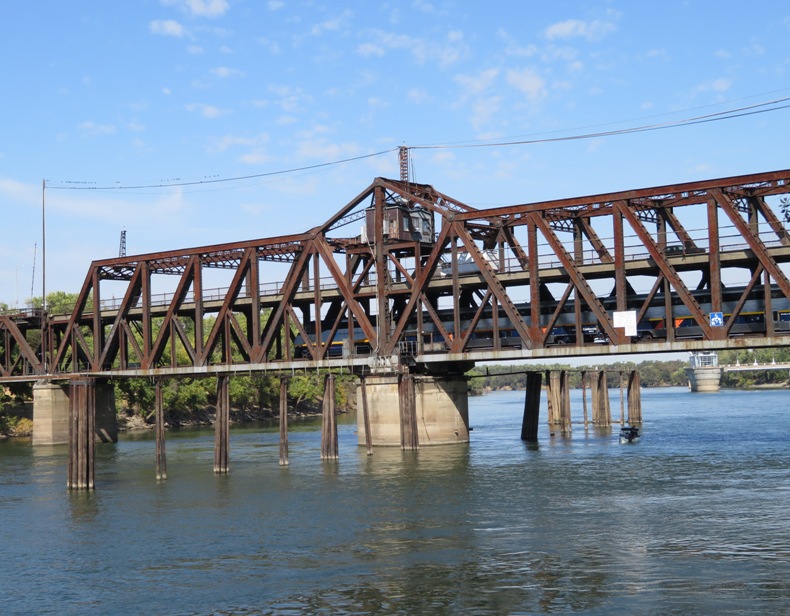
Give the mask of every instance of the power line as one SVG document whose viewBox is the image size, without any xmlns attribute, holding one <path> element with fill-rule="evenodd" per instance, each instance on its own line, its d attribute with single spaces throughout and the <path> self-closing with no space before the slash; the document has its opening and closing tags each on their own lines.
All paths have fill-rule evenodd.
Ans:
<svg viewBox="0 0 790 616">
<path fill-rule="evenodd" d="M 105 186 L 92 185 L 88 182 L 66 181 L 57 184 L 47 183 L 47 188 L 65 190 L 132 190 L 206 185 L 239 181 L 282 175 L 333 166 L 379 156 L 397 151 L 399 148 L 392 148 L 379 152 L 333 161 L 306 166 L 251 175 L 203 180 L 163 182 L 156 184 L 134 185 L 129 186 L 120 184 Z"/>
<path fill-rule="evenodd" d="M 460 143 L 410 146 L 410 149 L 462 149 L 492 147 L 499 147 L 580 140 L 659 130 L 712 122 L 780 110 L 790 107 L 790 96 L 762 103 L 675 121 L 656 124 L 652 124 L 615 130 L 571 135 L 524 140 L 477 143 Z M 761 109 L 770 105 L 776 105 L 780 103 L 787 103 L 787 104 Z"/>
<path fill-rule="evenodd" d="M 790 107 L 790 96 L 769 101 L 713 113 L 663 123 L 649 124 L 615 130 L 591 132 L 552 137 L 503 141 L 467 142 L 457 142 L 394 147 L 377 152 L 344 159 L 311 165 L 250 175 L 190 181 L 173 180 L 156 183 L 133 185 L 124 185 L 118 182 L 114 185 L 99 186 L 92 182 L 82 181 L 66 181 L 54 184 L 47 182 L 47 188 L 62 190 L 135 190 L 179 187 L 202 186 L 258 179 L 319 169 L 375 157 L 403 150 L 430 149 L 465 149 L 491 147 L 501 147 L 581 140 L 660 130 L 713 122 L 775 111 Z M 613 122 L 596 126 L 605 126 L 622 122 Z M 659 117 L 666 114 L 659 114 L 651 117 Z"/>
</svg>

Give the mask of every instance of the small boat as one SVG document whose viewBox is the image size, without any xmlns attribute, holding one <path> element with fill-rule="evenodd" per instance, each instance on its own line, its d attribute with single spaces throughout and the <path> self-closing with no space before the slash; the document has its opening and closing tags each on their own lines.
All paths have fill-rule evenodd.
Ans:
<svg viewBox="0 0 790 616">
<path fill-rule="evenodd" d="M 635 443 L 639 442 L 640 436 L 640 431 L 638 427 L 634 426 L 625 426 L 621 428 L 619 438 L 619 442 L 622 444 Z"/>
</svg>

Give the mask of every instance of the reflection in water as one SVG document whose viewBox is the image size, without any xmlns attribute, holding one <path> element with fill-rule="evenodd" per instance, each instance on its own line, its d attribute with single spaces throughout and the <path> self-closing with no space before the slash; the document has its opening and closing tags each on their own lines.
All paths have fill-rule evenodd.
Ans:
<svg viewBox="0 0 790 616">
<path fill-rule="evenodd" d="M 0 515 L 5 529 L 4 560 L 15 575 L 0 577 L 5 613 L 95 613 L 118 612 L 194 614 L 325 613 L 413 614 L 582 612 L 589 613 L 783 613 L 790 598 L 790 530 L 785 520 L 790 500 L 790 461 L 786 441 L 790 419 L 784 410 L 786 392 L 725 393 L 705 399 L 705 412 L 695 406 L 701 398 L 681 390 L 643 390 L 646 425 L 641 444 L 621 447 L 615 431 L 574 424 L 571 436 L 551 435 L 542 424 L 537 445 L 519 441 L 524 394 L 511 392 L 471 399 L 472 442 L 468 445 L 428 448 L 406 453 L 397 448 L 376 449 L 371 457 L 359 446 L 352 416 L 339 421 L 340 461 L 320 461 L 320 419 L 302 421 L 289 432 L 290 466 L 279 467 L 277 423 L 231 429 L 231 474 L 213 475 L 213 430 L 193 429 L 168 432 L 168 480 L 156 482 L 153 434 L 124 435 L 118 446 L 97 446 L 97 491 L 92 493 L 65 491 L 66 448 L 36 448 L 17 442 L 0 442 Z"/>
</svg>

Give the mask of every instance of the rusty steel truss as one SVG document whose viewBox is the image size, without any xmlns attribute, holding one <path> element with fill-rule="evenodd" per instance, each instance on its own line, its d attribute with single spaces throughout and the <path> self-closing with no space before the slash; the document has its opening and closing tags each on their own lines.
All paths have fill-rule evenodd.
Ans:
<svg viewBox="0 0 790 616">
<path fill-rule="evenodd" d="M 71 315 L 16 314 L 0 316 L 0 381 L 89 374 L 111 376 L 205 374 L 336 366 L 358 371 L 392 368 L 417 370 L 469 361 L 781 345 L 790 341 L 777 309 L 790 301 L 790 282 L 782 267 L 790 260 L 790 238 L 776 211 L 781 199 L 790 197 L 790 170 L 592 196 L 479 210 L 421 184 L 378 178 L 325 223 L 302 234 L 93 261 Z M 639 333 L 627 332 L 617 318 L 630 312 L 635 323 L 647 324 Z M 206 278 L 224 280 L 221 288 L 207 288 Z M 738 323 L 756 321 L 746 332 Z M 724 321 L 713 324 L 717 312 Z"/>
</svg>

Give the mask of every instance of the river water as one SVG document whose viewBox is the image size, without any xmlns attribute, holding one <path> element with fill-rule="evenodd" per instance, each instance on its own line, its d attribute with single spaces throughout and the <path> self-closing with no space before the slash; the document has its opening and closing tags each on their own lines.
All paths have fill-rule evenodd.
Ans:
<svg viewBox="0 0 790 616">
<path fill-rule="evenodd" d="M 339 423 L 340 462 L 320 461 L 320 420 L 291 424 L 289 468 L 278 466 L 278 433 L 275 425 L 231 429 L 231 474 L 214 476 L 212 430 L 182 430 L 168 433 L 168 480 L 155 481 L 153 433 L 123 434 L 118 444 L 98 446 L 95 493 L 67 492 L 65 447 L 32 447 L 28 441 L 0 441 L 0 603 L 3 614 L 339 614 L 576 613 L 595 614 L 790 614 L 790 391 L 692 393 L 682 389 L 644 389 L 643 398 L 644 430 L 640 444 L 619 445 L 616 430 L 598 432 L 575 423 L 572 437 L 551 436 L 542 424 L 537 447 L 519 441 L 524 392 L 501 392 L 470 399 L 471 445 L 405 451 L 378 448 L 370 458 L 358 445 L 353 416 Z M 575 420 L 581 418 L 580 391 L 572 399 Z M 613 416 L 619 417 L 618 391 L 612 391 Z"/>
</svg>

